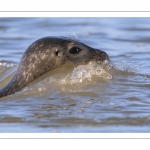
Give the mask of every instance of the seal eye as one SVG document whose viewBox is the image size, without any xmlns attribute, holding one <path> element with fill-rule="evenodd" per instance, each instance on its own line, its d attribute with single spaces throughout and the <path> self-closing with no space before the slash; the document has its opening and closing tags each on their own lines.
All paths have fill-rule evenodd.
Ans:
<svg viewBox="0 0 150 150">
<path fill-rule="evenodd" d="M 76 54 L 80 52 L 82 50 L 80 48 L 76 47 L 72 47 L 69 51 L 69 53 L 74 54 Z"/>
</svg>

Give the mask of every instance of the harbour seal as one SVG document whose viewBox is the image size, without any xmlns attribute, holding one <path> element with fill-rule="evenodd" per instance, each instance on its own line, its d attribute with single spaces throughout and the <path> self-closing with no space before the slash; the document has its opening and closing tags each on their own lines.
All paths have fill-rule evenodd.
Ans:
<svg viewBox="0 0 150 150">
<path fill-rule="evenodd" d="M 79 63 L 88 62 L 93 60 L 95 61 L 99 61 L 103 62 L 105 60 L 109 60 L 108 56 L 104 51 L 92 48 L 76 40 L 65 37 L 45 37 L 36 41 L 29 46 L 23 55 L 17 69 L 16 73 L 9 83 L 4 87 L 0 90 L 0 97 L 3 97 L 14 93 L 20 90 L 37 78 L 47 72 L 63 65 L 68 61 L 75 63 Z"/>
</svg>

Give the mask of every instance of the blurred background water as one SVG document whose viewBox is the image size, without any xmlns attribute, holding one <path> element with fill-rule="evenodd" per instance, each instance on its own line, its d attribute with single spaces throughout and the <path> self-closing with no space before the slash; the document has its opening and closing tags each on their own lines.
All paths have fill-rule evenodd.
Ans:
<svg viewBox="0 0 150 150">
<path fill-rule="evenodd" d="M 58 81 L 63 75 L 63 80 L 66 80 L 66 75 L 71 74 L 74 68 L 58 68 L 48 74 L 48 76 L 34 83 L 17 93 L 0 99 L 0 132 L 150 132 L 150 72 L 149 68 L 150 48 L 150 18 L 77 18 L 10 18 L 0 18 L 0 88 L 4 86 L 11 78 L 14 74 L 18 64 L 24 52 L 31 43 L 40 38 L 47 36 L 65 36 L 73 38 L 77 38 L 73 35 L 73 31 L 80 41 L 92 47 L 104 50 L 110 57 L 112 64 L 108 66 L 111 69 L 105 71 L 113 77 L 108 80 L 101 77 L 92 77 L 91 81 L 85 81 L 73 84 L 58 82 Z"/>
</svg>

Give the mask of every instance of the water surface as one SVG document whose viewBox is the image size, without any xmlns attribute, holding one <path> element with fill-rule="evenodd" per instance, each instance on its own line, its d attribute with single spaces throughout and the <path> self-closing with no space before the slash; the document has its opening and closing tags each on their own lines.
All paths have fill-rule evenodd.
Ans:
<svg viewBox="0 0 150 150">
<path fill-rule="evenodd" d="M 104 50 L 110 57 L 112 63 L 103 65 L 97 64 L 91 64 L 75 66 L 71 65 L 61 67 L 54 70 L 32 83 L 17 93 L 0 99 L 0 132 L 150 132 L 150 69 L 149 61 L 150 55 L 150 18 L 0 18 L 0 88 L 4 86 L 12 77 L 15 73 L 18 64 L 25 50 L 31 43 L 40 38 L 47 36 L 65 36 L 73 38 L 77 36 L 80 41 L 92 47 Z M 76 36 L 72 34 L 75 32 Z"/>
</svg>

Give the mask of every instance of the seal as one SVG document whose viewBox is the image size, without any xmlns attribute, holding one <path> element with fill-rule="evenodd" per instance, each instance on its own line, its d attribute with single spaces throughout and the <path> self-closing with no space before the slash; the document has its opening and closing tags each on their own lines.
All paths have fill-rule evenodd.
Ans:
<svg viewBox="0 0 150 150">
<path fill-rule="evenodd" d="M 14 93 L 20 90 L 26 86 L 31 82 L 45 73 L 51 70 L 61 66 L 65 64 L 68 61 L 75 63 L 86 63 L 90 61 L 99 61 L 103 62 L 105 60 L 109 60 L 108 56 L 104 51 L 93 48 L 84 44 L 77 40 L 72 39 L 65 37 L 45 37 L 36 41 L 29 46 L 23 55 L 19 64 L 17 68 L 17 70 L 14 76 L 7 85 L 3 87 L 0 91 L 0 97 L 3 97 Z"/>
</svg>

